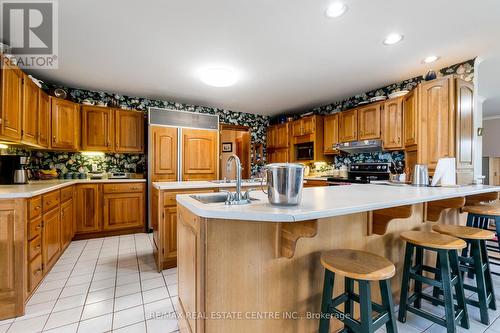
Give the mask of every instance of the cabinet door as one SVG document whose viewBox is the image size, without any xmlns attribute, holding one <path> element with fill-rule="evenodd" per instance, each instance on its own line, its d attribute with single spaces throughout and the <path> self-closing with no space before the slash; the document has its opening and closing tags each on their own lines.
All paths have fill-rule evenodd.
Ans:
<svg viewBox="0 0 500 333">
<path fill-rule="evenodd" d="M 292 122 L 292 134 L 294 137 L 299 136 L 301 136 L 303 133 L 303 121 L 304 120 L 300 119 Z"/>
<path fill-rule="evenodd" d="M 40 89 L 38 91 L 39 95 L 38 100 L 39 104 L 38 109 L 38 145 L 43 147 L 48 148 L 49 144 L 50 132 L 50 101 L 49 96 Z"/>
<path fill-rule="evenodd" d="M 82 106 L 82 147 L 84 150 L 99 151 L 112 151 L 114 148 L 114 123 L 113 116 L 114 110 L 109 108 L 104 107 Z M 134 133 L 130 133 L 129 135 L 134 135 Z"/>
<path fill-rule="evenodd" d="M 276 126 L 269 126 L 266 133 L 266 144 L 267 148 L 275 148 L 277 144 L 276 139 L 277 139 Z"/>
<path fill-rule="evenodd" d="M 173 181 L 177 180 L 178 154 L 178 128 L 168 127 L 151 126 L 151 137 L 153 149 L 152 164 L 152 173 L 151 177 L 152 181 Z"/>
<path fill-rule="evenodd" d="M 339 152 L 334 147 L 339 141 L 339 113 L 327 116 L 324 119 L 324 154 L 330 154 Z"/>
<path fill-rule="evenodd" d="M 316 117 L 314 116 L 309 116 L 311 117 L 306 117 L 302 119 L 302 135 L 305 135 L 314 133 L 316 129 L 315 130 Z"/>
<path fill-rule="evenodd" d="M 163 251 L 163 256 L 165 261 L 171 260 L 175 260 L 177 256 L 177 212 L 176 207 L 164 207 L 163 214 L 163 242 L 164 246 Z"/>
<path fill-rule="evenodd" d="M 218 159 L 218 132 L 209 130 L 182 129 L 182 176 L 184 181 L 193 180 L 210 180 L 217 179 Z"/>
<path fill-rule="evenodd" d="M 133 192 L 131 193 L 116 193 L 104 194 L 103 199 L 103 230 L 107 231 L 143 227 L 144 225 L 144 211 L 145 201 L 143 192 Z"/>
<path fill-rule="evenodd" d="M 10 64 L 4 57 L 0 55 L 1 65 L 1 101 L 0 136 L 13 140 L 21 140 L 22 126 L 22 101 L 23 73 L 15 66 Z"/>
<path fill-rule="evenodd" d="M 77 117 L 78 113 L 76 104 L 72 103 L 72 102 L 55 98 L 51 98 L 51 133 L 52 137 L 51 144 L 51 148 L 67 150 L 72 150 L 76 148 L 77 144 L 77 136 L 78 130 L 74 130 L 77 123 Z"/>
<path fill-rule="evenodd" d="M 352 110 L 348 111 L 342 112 L 339 115 L 339 138 L 340 142 L 345 142 L 356 141 L 358 138 L 358 115 L 357 110 Z"/>
<path fill-rule="evenodd" d="M 381 104 L 375 104 L 362 108 L 358 109 L 358 140 L 379 139 L 381 134 Z"/>
<path fill-rule="evenodd" d="M 59 207 L 57 207 L 47 213 L 43 215 L 42 245 L 43 259 L 44 269 L 50 269 L 56 261 L 61 250 L 61 228 L 60 211 Z"/>
<path fill-rule="evenodd" d="M 88 233 L 100 231 L 100 220 L 101 208 L 99 202 L 99 185 L 95 184 L 88 184 L 80 185 L 80 184 L 76 186 L 75 196 L 76 224 L 76 233 Z"/>
<path fill-rule="evenodd" d="M 427 163 L 430 170 L 434 170 L 438 162 L 439 158 L 450 157 L 454 157 L 454 135 L 455 119 L 450 102 L 450 78 L 444 78 L 435 80 L 422 84 L 422 111 L 426 128 L 425 133 L 426 145 L 425 143 L 424 163 Z"/>
<path fill-rule="evenodd" d="M 403 97 L 403 107 L 404 135 L 404 147 L 407 148 L 417 145 L 418 141 L 418 106 L 417 102 L 418 90 L 414 89 Z"/>
<path fill-rule="evenodd" d="M 382 133 L 383 145 L 384 149 L 390 150 L 401 149 L 403 148 L 402 135 L 403 118 L 402 109 L 402 98 L 387 101 L 384 105 L 383 113 L 383 128 Z"/>
<path fill-rule="evenodd" d="M 30 144 L 38 144 L 38 138 L 39 94 L 39 89 L 28 76 L 25 76 L 23 82 L 23 106 L 22 129 L 22 142 Z"/>
<path fill-rule="evenodd" d="M 276 153 L 275 161 L 273 162 L 278 163 L 288 163 L 289 161 L 289 149 L 287 148 L 280 148 L 282 149 L 277 149 L 275 153 Z"/>
<path fill-rule="evenodd" d="M 115 110 L 115 151 L 120 152 L 134 153 L 143 152 L 144 148 L 144 117 L 143 112 L 135 111 Z"/>
<path fill-rule="evenodd" d="M 474 144 L 473 105 L 474 107 L 473 98 L 473 85 L 470 83 L 460 79 L 456 79 L 456 129 L 457 149 L 456 153 L 457 161 L 457 169 L 473 169 Z"/>
<path fill-rule="evenodd" d="M 287 148 L 289 145 L 289 128 L 288 124 L 281 124 L 276 127 L 276 147 L 279 148 Z"/>
<path fill-rule="evenodd" d="M 74 212 L 74 206 L 72 198 L 61 205 L 61 248 L 63 249 L 67 247 L 71 241 L 73 237 Z"/>
</svg>

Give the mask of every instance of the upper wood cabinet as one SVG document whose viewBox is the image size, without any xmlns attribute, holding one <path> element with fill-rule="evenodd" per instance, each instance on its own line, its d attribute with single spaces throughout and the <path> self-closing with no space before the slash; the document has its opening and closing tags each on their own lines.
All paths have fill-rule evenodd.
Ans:
<svg viewBox="0 0 500 333">
<path fill-rule="evenodd" d="M 40 89 L 38 91 L 39 96 L 38 97 L 38 145 L 47 148 L 49 147 L 50 133 L 50 100 L 49 96 Z"/>
<path fill-rule="evenodd" d="M 381 102 L 376 104 L 372 104 L 368 106 L 358 109 L 358 140 L 380 139 L 381 135 L 381 110 L 382 106 Z"/>
<path fill-rule="evenodd" d="M 285 148 L 289 147 L 289 143 L 290 139 L 289 134 L 289 124 L 287 123 L 286 123 L 274 126 L 275 128 L 275 147 L 278 148 Z"/>
<path fill-rule="evenodd" d="M 358 111 L 356 108 L 355 110 L 351 110 L 339 113 L 339 142 L 347 142 L 354 141 L 358 140 Z"/>
<path fill-rule="evenodd" d="M 9 140 L 21 140 L 22 134 L 22 119 L 23 101 L 22 97 L 23 89 L 23 74 L 21 70 L 14 65 L 13 65 L 2 55 L 0 55 L 1 67 L 0 83 L 1 87 L 1 103 L 0 126 L 0 137 Z"/>
<path fill-rule="evenodd" d="M 299 136 L 312 134 L 315 133 L 316 129 L 316 120 L 317 116 L 307 116 L 292 122 L 292 135 L 295 137 Z"/>
<path fill-rule="evenodd" d="M 404 130 L 403 128 L 404 136 L 404 147 L 407 149 L 412 147 L 416 147 L 418 140 L 418 95 L 419 88 L 415 88 L 403 97 L 403 114 Z"/>
<path fill-rule="evenodd" d="M 271 148 L 275 148 L 276 146 L 276 139 L 277 133 L 276 126 L 270 126 L 267 128 L 266 135 L 266 144 L 268 149 Z"/>
<path fill-rule="evenodd" d="M 78 108 L 77 104 L 69 101 L 51 97 L 51 144 L 51 148 L 66 150 L 74 150 L 78 148 L 78 139 L 80 132 L 80 121 Z"/>
<path fill-rule="evenodd" d="M 82 106 L 82 150 L 99 151 L 112 151 L 114 147 L 114 114 L 113 109 L 105 107 L 91 106 Z"/>
<path fill-rule="evenodd" d="M 457 170 L 458 184 L 467 184 L 473 182 L 474 156 L 474 121 L 473 117 L 474 103 L 473 96 L 474 92 L 472 83 L 457 78 L 456 83 L 456 154 Z"/>
<path fill-rule="evenodd" d="M 75 209 L 77 218 L 76 221 L 76 233 L 87 233 L 98 232 L 100 229 L 100 215 L 99 184 L 78 184 L 75 189 Z"/>
<path fill-rule="evenodd" d="M 331 115 L 324 117 L 324 154 L 334 154 L 339 152 L 335 147 L 336 144 L 339 143 L 339 114 L 338 113 Z"/>
<path fill-rule="evenodd" d="M 39 108 L 39 92 L 40 88 L 26 75 L 24 75 L 23 84 L 23 101 L 22 124 L 22 142 L 28 144 L 38 144 Z"/>
<path fill-rule="evenodd" d="M 115 112 L 115 151 L 124 153 L 143 152 L 144 150 L 144 114 L 139 111 L 130 111 L 117 109 Z"/>
<path fill-rule="evenodd" d="M 178 129 L 171 127 L 151 126 L 151 143 L 153 148 L 151 180 L 154 181 L 175 181 L 178 177 L 177 171 L 178 165 Z"/>
<path fill-rule="evenodd" d="M 210 180 L 217 179 L 218 173 L 218 132 L 209 130 L 186 129 L 182 129 L 182 177 L 184 181 L 193 180 Z"/>
<path fill-rule="evenodd" d="M 383 148 L 387 150 L 395 150 L 403 148 L 402 132 L 403 122 L 403 103 L 402 98 L 395 98 L 397 99 L 392 99 L 385 102 L 382 112 L 382 132 Z"/>
</svg>

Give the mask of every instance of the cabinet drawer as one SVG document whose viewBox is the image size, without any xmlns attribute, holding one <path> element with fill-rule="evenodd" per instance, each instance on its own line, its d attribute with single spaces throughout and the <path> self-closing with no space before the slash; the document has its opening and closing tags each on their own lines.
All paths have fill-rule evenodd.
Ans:
<svg viewBox="0 0 500 333">
<path fill-rule="evenodd" d="M 32 292 L 38 285 L 42 279 L 43 277 L 42 255 L 39 255 L 33 259 L 28 265 L 29 287 L 29 291 Z"/>
<path fill-rule="evenodd" d="M 64 202 L 72 198 L 73 198 L 73 190 L 74 190 L 73 186 L 69 186 L 71 187 L 68 187 L 61 189 L 61 202 Z"/>
<path fill-rule="evenodd" d="M 40 217 L 37 218 L 32 220 L 31 219 L 28 225 L 28 239 L 31 240 L 40 235 L 41 234 L 42 222 L 42 218 Z"/>
<path fill-rule="evenodd" d="M 46 212 L 53 208 L 58 206 L 60 202 L 60 192 L 59 190 L 48 193 L 42 196 L 43 212 Z"/>
<path fill-rule="evenodd" d="M 106 193 L 121 193 L 136 192 L 140 192 L 144 191 L 144 184 L 142 183 L 116 183 L 114 184 L 105 184 L 103 187 L 103 192 Z"/>
<path fill-rule="evenodd" d="M 177 204 L 176 200 L 176 196 L 180 194 L 186 194 L 207 193 L 212 193 L 216 191 L 213 189 L 201 189 L 195 190 L 197 189 L 193 190 L 189 190 L 172 192 L 164 192 L 163 195 L 163 205 L 166 206 L 176 206 Z"/>
<path fill-rule="evenodd" d="M 28 256 L 29 260 L 30 260 L 34 259 L 37 255 L 41 254 L 41 236 L 39 235 L 32 240 L 28 242 Z"/>
<path fill-rule="evenodd" d="M 42 200 L 40 196 L 39 196 L 29 200 L 29 219 L 32 219 L 37 217 L 40 216 L 40 215 L 42 211 Z"/>
</svg>

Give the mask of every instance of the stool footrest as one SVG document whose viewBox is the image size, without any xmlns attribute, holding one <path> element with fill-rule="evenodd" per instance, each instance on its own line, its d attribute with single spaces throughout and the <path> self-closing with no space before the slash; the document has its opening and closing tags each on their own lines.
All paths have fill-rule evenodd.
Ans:
<svg viewBox="0 0 500 333">
<path fill-rule="evenodd" d="M 419 275 L 411 270 L 410 273 L 410 278 L 423 283 L 436 287 L 442 287 L 442 283 L 441 281 L 437 281 L 427 277 Z"/>
<path fill-rule="evenodd" d="M 419 309 L 416 308 L 410 305 L 407 305 L 407 310 L 423 318 L 438 324 L 442 326 L 446 327 L 446 321 L 443 319 L 426 311 Z"/>
</svg>

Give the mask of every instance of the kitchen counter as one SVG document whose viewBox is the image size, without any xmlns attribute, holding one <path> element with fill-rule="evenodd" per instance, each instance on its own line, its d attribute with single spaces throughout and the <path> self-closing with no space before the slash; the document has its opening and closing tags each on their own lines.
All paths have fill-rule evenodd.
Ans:
<svg viewBox="0 0 500 333">
<path fill-rule="evenodd" d="M 85 183 L 126 183 L 139 182 L 144 183 L 147 179 L 55 179 L 53 180 L 42 180 L 32 181 L 28 184 L 12 185 L 0 185 L 0 199 L 28 198 L 39 195 L 71 185 Z"/>
<path fill-rule="evenodd" d="M 228 206 L 223 203 L 218 204 L 203 204 L 187 195 L 178 195 L 177 202 L 191 211 L 198 216 L 208 218 L 273 222 L 292 222 L 331 217 L 400 206 L 491 192 L 500 191 L 500 187 L 495 187 L 482 185 L 472 186 L 463 186 L 454 188 L 434 187 L 393 186 L 368 184 L 353 184 L 348 186 L 304 188 L 302 196 L 302 202 L 299 206 L 281 207 L 269 205 L 266 194 L 257 191 L 252 193 L 252 197 L 259 200 L 248 205 Z"/>
<path fill-rule="evenodd" d="M 176 190 L 193 189 L 216 188 L 236 188 L 236 182 L 226 183 L 216 183 L 209 181 L 182 181 L 178 182 L 152 182 L 153 187 L 159 190 Z M 258 182 L 242 182 L 242 187 L 251 187 L 260 188 L 262 183 Z"/>
</svg>

